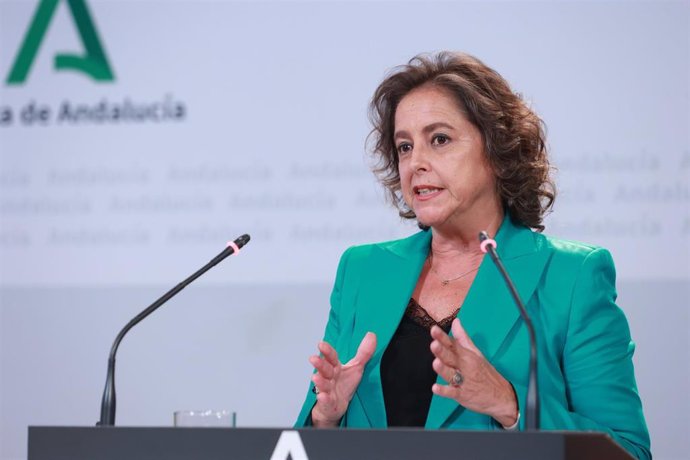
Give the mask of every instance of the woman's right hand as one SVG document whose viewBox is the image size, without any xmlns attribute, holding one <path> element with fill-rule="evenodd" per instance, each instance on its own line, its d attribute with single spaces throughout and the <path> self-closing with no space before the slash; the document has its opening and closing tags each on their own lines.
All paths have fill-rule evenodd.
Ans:
<svg viewBox="0 0 690 460">
<path fill-rule="evenodd" d="M 321 356 L 312 356 L 308 359 L 317 371 L 313 376 L 312 380 L 318 390 L 317 395 L 317 402 L 311 412 L 313 427 L 333 427 L 338 426 L 362 378 L 364 367 L 371 358 L 376 348 L 377 339 L 374 333 L 368 332 L 362 340 L 354 357 L 347 364 L 340 363 L 337 353 L 331 345 L 323 341 L 318 346 Z"/>
</svg>

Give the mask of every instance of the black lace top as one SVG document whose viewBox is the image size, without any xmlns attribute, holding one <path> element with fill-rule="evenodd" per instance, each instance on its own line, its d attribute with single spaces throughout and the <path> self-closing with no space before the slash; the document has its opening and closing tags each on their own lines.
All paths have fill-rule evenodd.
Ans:
<svg viewBox="0 0 690 460">
<path fill-rule="evenodd" d="M 437 375 L 432 367 L 434 357 L 429 348 L 432 340 L 429 332 L 432 326 L 436 324 L 448 333 L 452 322 L 460 308 L 438 323 L 411 297 L 404 315 L 382 358 L 381 367 L 381 376 L 388 426 L 424 427 L 432 397 L 431 387 L 436 380 Z"/>
</svg>

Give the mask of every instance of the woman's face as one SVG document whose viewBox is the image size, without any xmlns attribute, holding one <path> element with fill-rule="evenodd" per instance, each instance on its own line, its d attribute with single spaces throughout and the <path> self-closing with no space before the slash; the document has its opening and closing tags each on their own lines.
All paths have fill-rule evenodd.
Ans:
<svg viewBox="0 0 690 460">
<path fill-rule="evenodd" d="M 494 175 L 486 159 L 482 136 L 478 128 L 471 123 L 460 109 L 457 103 L 447 91 L 433 86 L 423 86 L 412 91 L 401 100 L 396 110 L 394 140 L 399 160 L 399 171 L 402 193 L 406 203 L 415 213 L 419 222 L 437 229 L 463 228 L 463 223 L 484 221 L 486 217 L 494 217 L 496 212 L 500 212 L 500 203 L 496 191 Z"/>
</svg>

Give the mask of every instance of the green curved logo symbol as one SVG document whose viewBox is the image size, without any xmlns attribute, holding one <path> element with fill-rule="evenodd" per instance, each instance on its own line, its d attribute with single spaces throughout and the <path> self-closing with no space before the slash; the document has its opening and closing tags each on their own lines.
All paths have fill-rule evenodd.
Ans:
<svg viewBox="0 0 690 460">
<path fill-rule="evenodd" d="M 66 0 L 80 36 L 85 51 L 83 55 L 75 54 L 56 54 L 54 63 L 56 71 L 70 70 L 84 73 L 96 81 L 103 82 L 114 82 L 114 75 L 98 36 L 94 23 L 84 0 Z M 19 85 L 25 82 L 60 0 L 41 0 L 21 46 L 6 80 L 7 85 Z"/>
</svg>

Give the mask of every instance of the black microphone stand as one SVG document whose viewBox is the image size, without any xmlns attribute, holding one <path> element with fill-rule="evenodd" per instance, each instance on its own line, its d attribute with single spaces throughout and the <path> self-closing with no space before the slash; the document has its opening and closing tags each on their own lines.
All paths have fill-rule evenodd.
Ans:
<svg viewBox="0 0 690 460">
<path fill-rule="evenodd" d="M 537 374 L 537 359 L 536 336 L 532 322 L 529 316 L 516 288 L 496 251 L 496 247 L 495 243 L 484 230 L 479 235 L 479 240 L 484 244 L 483 251 L 488 253 L 502 275 L 514 300 L 518 307 L 522 318 L 527 328 L 529 337 L 530 347 L 528 392 L 527 393 L 525 415 L 525 426 L 527 430 L 536 431 L 540 430 L 539 409 L 539 398 Z"/>
<path fill-rule="evenodd" d="M 115 422 L 116 405 L 115 382 L 115 358 L 117 350 L 122 339 L 129 330 L 177 294 L 183 289 L 211 268 L 230 255 L 244 246 L 250 240 L 250 236 L 246 234 L 236 239 L 233 244 L 230 245 L 204 266 L 165 294 L 131 320 L 125 326 L 116 337 L 110 351 L 108 362 L 106 382 L 102 398 L 100 419 L 96 426 L 114 426 Z"/>
</svg>

